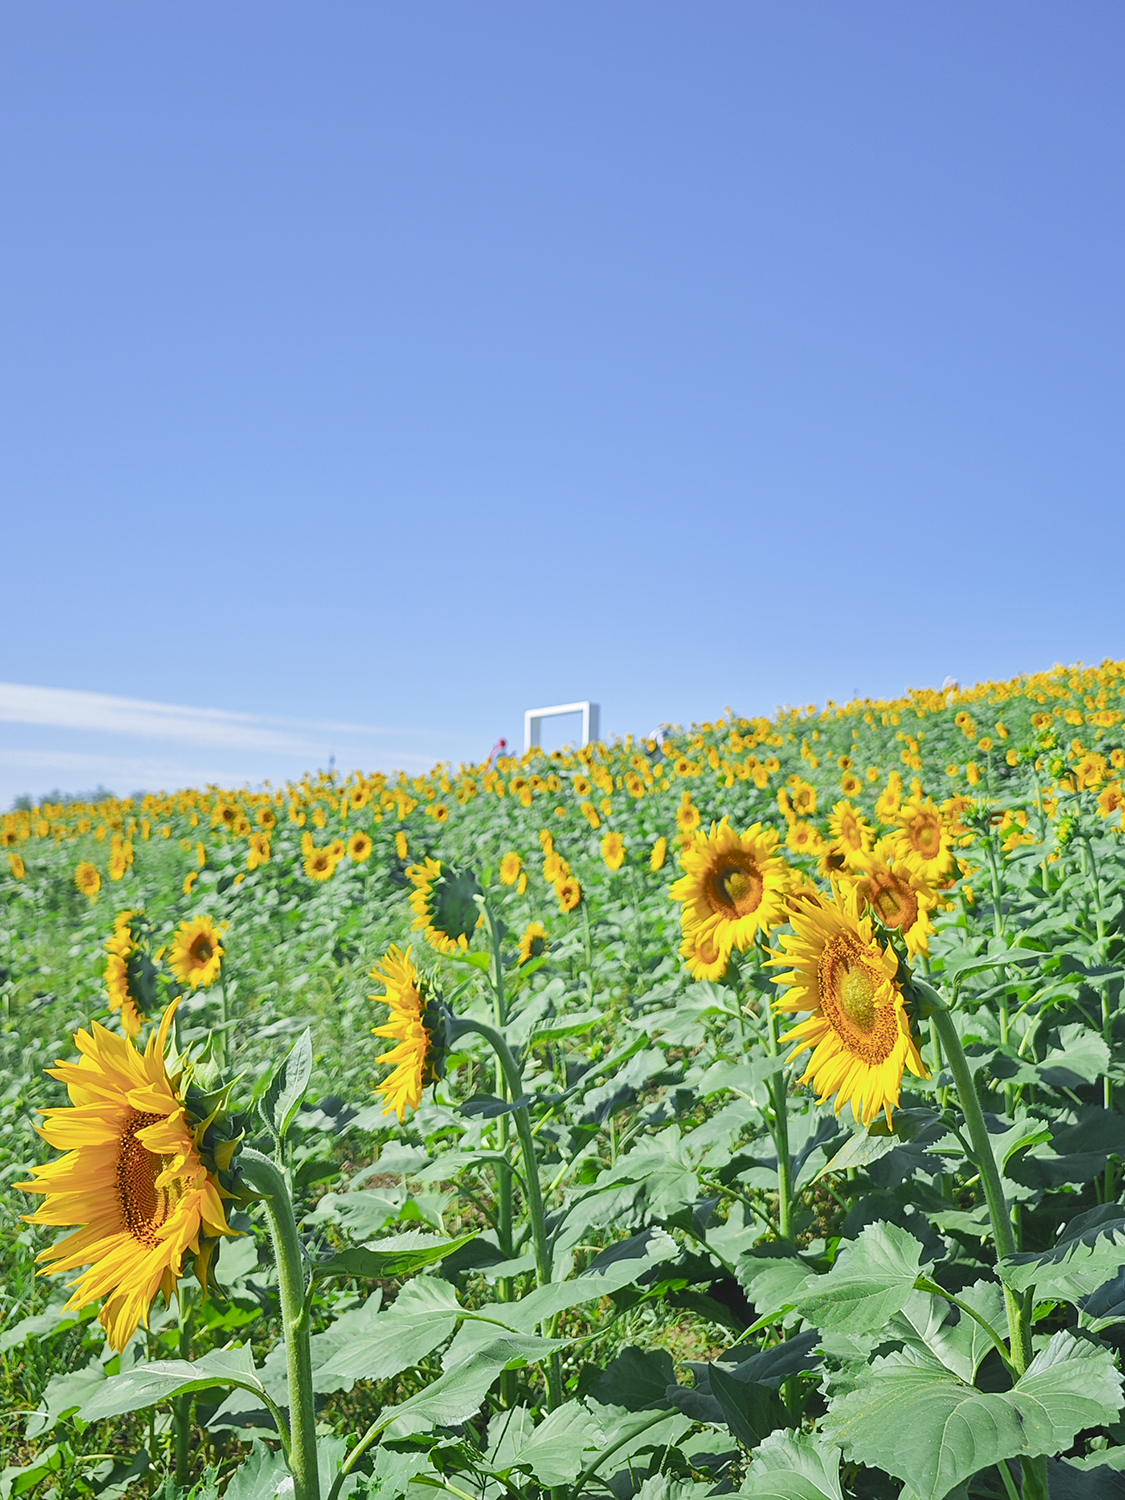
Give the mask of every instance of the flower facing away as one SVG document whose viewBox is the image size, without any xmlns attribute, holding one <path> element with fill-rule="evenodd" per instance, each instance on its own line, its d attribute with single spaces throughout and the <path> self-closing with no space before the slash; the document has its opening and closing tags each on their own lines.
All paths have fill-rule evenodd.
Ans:
<svg viewBox="0 0 1125 1500">
<path fill-rule="evenodd" d="M 156 1006 L 156 969 L 141 940 L 142 926 L 140 912 L 123 910 L 116 916 L 113 935 L 106 942 L 107 955 L 105 978 L 110 1010 L 120 1010 L 123 1030 L 128 1037 L 135 1039 L 139 1034 L 145 1021 Z"/>
<path fill-rule="evenodd" d="M 576 910 L 582 900 L 582 890 L 579 882 L 574 876 L 569 876 L 557 883 L 555 887 L 561 909 L 565 912 Z"/>
<path fill-rule="evenodd" d="M 101 886 L 101 877 L 95 866 L 86 862 L 80 862 L 76 868 L 74 877 L 76 888 L 92 901 L 96 899 Z"/>
<path fill-rule="evenodd" d="M 901 932 L 909 953 L 917 956 L 928 952 L 928 939 L 933 930 L 930 915 L 938 904 L 939 896 L 924 875 L 904 859 L 897 857 L 893 838 L 884 838 L 868 853 L 859 858 L 855 884 L 860 898 L 884 927 Z"/>
<path fill-rule="evenodd" d="M 625 843 L 620 833 L 611 830 L 601 840 L 601 852 L 606 866 L 613 871 L 619 870 L 624 863 L 626 854 Z"/>
<path fill-rule="evenodd" d="M 651 870 L 656 871 L 660 870 L 665 863 L 667 852 L 667 838 L 662 835 L 655 842 L 650 856 L 649 865 Z"/>
<path fill-rule="evenodd" d="M 247 869 L 252 872 L 260 866 L 269 862 L 271 857 L 271 846 L 269 836 L 263 833 L 251 833 L 248 840 Z"/>
<path fill-rule="evenodd" d="M 549 946 L 547 930 L 540 922 L 531 922 L 525 930 L 520 940 L 519 951 L 519 964 L 522 965 L 544 954 Z"/>
<path fill-rule="evenodd" d="M 367 833 L 361 831 L 353 834 L 348 842 L 347 849 L 348 856 L 355 863 L 363 863 L 368 860 L 373 850 L 373 841 Z"/>
<path fill-rule="evenodd" d="M 770 962 L 793 967 L 773 979 L 789 991 L 773 1005 L 778 1012 L 812 1012 L 779 1040 L 796 1043 L 787 1060 L 811 1050 L 801 1082 L 813 1084 L 821 1103 L 834 1094 L 837 1115 L 846 1102 L 866 1127 L 882 1109 L 889 1120 L 899 1101 L 902 1075 L 907 1066 L 916 1077 L 929 1077 L 913 1036 L 902 992 L 896 980 L 898 962 L 891 949 L 882 949 L 872 936 L 871 917 L 859 916 L 856 890 L 837 890 L 832 903 L 817 895 L 794 903 L 790 915 L 793 932 L 781 936 L 781 950 Z"/>
<path fill-rule="evenodd" d="M 424 1088 L 441 1076 L 443 1055 L 434 1008 L 425 991 L 425 985 L 410 957 L 410 948 L 404 953 L 393 944 L 379 965 L 372 967 L 371 976 L 384 986 L 385 994 L 370 996 L 390 1007 L 390 1017 L 384 1025 L 373 1029 L 373 1035 L 393 1040 L 396 1044 L 377 1058 L 377 1062 L 393 1065 L 392 1073 L 375 1090 L 386 1100 L 383 1114 L 396 1113 L 401 1123 L 408 1109 L 417 1109 Z"/>
<path fill-rule="evenodd" d="M 670 898 L 681 903 L 685 941 L 690 937 L 696 951 L 703 945 L 708 953 L 722 954 L 722 974 L 733 946 L 744 952 L 753 942 L 757 931 L 767 931 L 786 921 L 785 899 L 789 884 L 789 867 L 776 853 L 777 833 L 757 823 L 740 836 L 725 818 L 705 835 L 696 837 L 680 856 L 685 874 L 671 886 Z M 695 928 L 703 929 L 701 937 L 692 936 Z M 717 956 L 708 967 L 720 963 Z"/>
<path fill-rule="evenodd" d="M 407 873 L 416 888 L 409 901 L 415 913 L 412 929 L 422 932 L 427 942 L 439 952 L 449 954 L 467 950 L 470 937 L 478 923 L 481 913 L 475 901 L 481 889 L 471 872 L 442 867 L 440 861 L 427 857 L 423 865 L 409 868 Z"/>
<path fill-rule="evenodd" d="M 503 884 L 509 886 L 516 884 L 521 873 L 522 863 L 520 855 L 514 851 L 510 851 L 503 856 L 500 866 L 500 879 Z"/>
<path fill-rule="evenodd" d="M 219 977 L 224 950 L 221 945 L 219 931 L 209 916 L 205 915 L 182 922 L 174 937 L 168 958 L 169 965 L 179 982 L 194 989 L 210 987 Z"/>
<path fill-rule="evenodd" d="M 216 1239 L 234 1233 L 227 1224 L 218 1177 L 201 1159 L 203 1126 L 189 1117 L 181 1090 L 182 1074 L 168 1075 L 164 1055 L 176 1002 L 171 1004 L 142 1052 L 133 1042 L 94 1023 L 91 1032 L 79 1031 L 74 1039 L 82 1058 L 77 1064 L 60 1062 L 48 1073 L 67 1085 L 72 1107 L 45 1110 L 40 1135 L 65 1156 L 35 1169 L 35 1181 L 18 1184 L 26 1191 L 45 1195 L 43 1205 L 27 1222 L 76 1228 L 73 1232 L 37 1256 L 47 1275 L 87 1268 L 68 1285 L 75 1288 L 65 1310 L 73 1311 L 105 1298 L 99 1317 L 111 1348 L 121 1351 L 147 1316 L 159 1290 L 170 1300 L 187 1257 L 204 1276 Z"/>
<path fill-rule="evenodd" d="M 16 881 L 23 880 L 26 874 L 26 868 L 25 863 L 20 855 L 10 852 L 8 857 L 12 876 Z"/>
</svg>

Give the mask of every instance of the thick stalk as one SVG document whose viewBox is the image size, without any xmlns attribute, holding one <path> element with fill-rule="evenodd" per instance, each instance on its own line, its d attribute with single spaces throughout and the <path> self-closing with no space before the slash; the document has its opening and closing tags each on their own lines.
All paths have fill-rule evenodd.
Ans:
<svg viewBox="0 0 1125 1500">
<path fill-rule="evenodd" d="M 539 1168 L 527 1105 L 517 1104 L 512 1114 L 521 1149 L 524 1170 L 523 1175 L 536 1264 L 537 1285 L 544 1286 L 552 1280 L 552 1255 L 546 1229 L 546 1218 L 539 1173 Z M 452 1027 L 452 1035 L 470 1031 L 481 1035 L 491 1046 L 503 1070 L 509 1096 L 514 1103 L 523 1097 L 522 1073 L 503 1035 L 495 1027 L 467 1018 L 457 1018 Z M 561 1371 L 557 1356 L 552 1356 L 548 1372 L 548 1406 L 553 1410 L 562 1402 Z"/>
<path fill-rule="evenodd" d="M 1015 1253 L 1016 1242 L 1004 1195 L 1000 1174 L 972 1075 L 952 1015 L 936 991 L 916 978 L 914 983 L 928 1001 L 956 1087 L 987 1202 L 998 1260 Z M 1024 1373 L 1031 1358 L 1030 1297 L 1026 1303 L 1005 1285 L 1003 1291 L 1008 1324 L 1010 1363 L 1017 1378 Z M 1023 1459 L 1023 1500 L 1048 1500 L 1048 1484 L 1045 1458 Z"/>
<path fill-rule="evenodd" d="M 191 1392 L 173 1399 L 173 1419 L 175 1448 L 174 1457 L 174 1473 L 176 1485 L 183 1488 L 190 1484 L 191 1424 L 191 1411 L 194 1398 Z M 181 1360 L 191 1361 L 192 1332 L 194 1319 L 194 1306 L 191 1286 L 184 1284 L 179 1291 L 180 1307 L 179 1355 Z"/>
<path fill-rule="evenodd" d="M 781 1240 L 792 1241 L 792 1164 L 789 1146 L 787 1103 L 787 1076 L 782 1070 L 770 1078 L 770 1093 L 773 1107 L 771 1129 L 776 1151 L 779 1188 L 778 1197 L 778 1233 Z M 764 1003 L 766 1007 L 769 1051 L 771 1056 L 779 1055 L 779 1047 L 776 1015 L 767 997 Z"/>
<path fill-rule="evenodd" d="M 294 1485 L 294 1500 L 319 1500 L 319 1480 L 316 1449 L 315 1416 L 309 1322 L 303 1262 L 292 1203 L 283 1173 L 268 1157 L 251 1148 L 244 1148 L 239 1156 L 245 1177 L 264 1198 L 277 1263 L 279 1296 L 286 1353 L 291 1436 L 287 1458 Z"/>
<path fill-rule="evenodd" d="M 952 1015 L 935 991 L 915 978 L 914 985 L 925 994 L 947 1063 L 953 1076 L 989 1211 L 997 1257 L 1003 1259 L 1017 1252 L 1014 1231 L 1010 1219 L 998 1167 L 972 1075 Z M 1004 1291 L 1009 1330 L 1011 1360 L 1018 1373 L 1023 1373 L 1030 1356 L 1030 1344 L 1024 1324 L 1021 1300 L 1005 1286 Z"/>
</svg>

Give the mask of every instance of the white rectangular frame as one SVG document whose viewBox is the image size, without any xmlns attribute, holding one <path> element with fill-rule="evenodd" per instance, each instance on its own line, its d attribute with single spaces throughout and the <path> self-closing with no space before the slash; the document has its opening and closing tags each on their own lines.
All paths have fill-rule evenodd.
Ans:
<svg viewBox="0 0 1125 1500">
<path fill-rule="evenodd" d="M 599 738 L 600 705 L 589 701 L 571 703 L 525 710 L 524 718 L 524 753 L 541 744 L 541 726 L 543 718 L 579 712 L 582 716 L 581 744 L 584 746 Z"/>
</svg>

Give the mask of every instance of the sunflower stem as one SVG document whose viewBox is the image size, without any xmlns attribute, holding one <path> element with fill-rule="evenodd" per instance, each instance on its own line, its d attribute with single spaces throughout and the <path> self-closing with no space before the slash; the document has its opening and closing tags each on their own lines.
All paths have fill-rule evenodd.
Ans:
<svg viewBox="0 0 1125 1500">
<path fill-rule="evenodd" d="M 772 1075 L 769 1085 L 773 1108 L 771 1130 L 777 1154 L 778 1184 L 778 1237 L 784 1241 L 792 1241 L 792 1164 L 789 1146 L 787 1103 L 787 1077 L 783 1070 Z M 769 1051 L 771 1056 L 778 1056 L 780 1051 L 778 1039 L 777 1022 L 773 1007 L 768 998 L 765 1002 Z"/>
<path fill-rule="evenodd" d="M 952 1014 L 941 997 L 933 988 L 915 976 L 912 984 L 925 998 L 955 1084 L 988 1207 L 997 1257 L 1001 1260 L 1016 1253 L 1017 1245 L 1003 1190 L 1000 1173 L 976 1088 Z M 1030 1332 L 1021 1298 L 1005 1285 L 1003 1289 L 1008 1325 L 1011 1363 L 1018 1376 L 1025 1371 L 1031 1355 Z"/>
<path fill-rule="evenodd" d="M 492 1048 L 504 1072 L 508 1093 L 513 1105 L 512 1116 L 520 1144 L 524 1168 L 523 1175 L 535 1257 L 537 1285 L 542 1286 L 552 1281 L 552 1254 L 546 1228 L 546 1218 L 534 1140 L 527 1105 L 517 1102 L 523 1098 L 522 1072 L 503 1035 L 495 1028 L 483 1022 L 459 1017 L 451 1025 L 452 1036 L 472 1031 L 483 1037 Z M 551 1357 L 548 1372 L 548 1407 L 553 1411 L 562 1401 L 561 1370 L 556 1356 Z"/>
<path fill-rule="evenodd" d="M 176 1486 L 186 1488 L 190 1481 L 190 1449 L 192 1394 L 188 1393 L 173 1400 L 174 1446 L 174 1474 Z M 194 1305 L 191 1286 L 183 1283 L 179 1289 L 179 1354 L 181 1359 L 190 1361 L 194 1318 Z"/>
<path fill-rule="evenodd" d="M 243 1173 L 252 1186 L 263 1195 L 275 1251 L 287 1368 L 291 1434 L 287 1457 L 294 1484 L 294 1500 L 319 1500 L 319 1479 L 317 1461 L 309 1318 L 306 1302 L 305 1272 L 292 1203 L 283 1171 L 266 1156 L 250 1147 L 243 1147 L 239 1158 Z"/>
</svg>

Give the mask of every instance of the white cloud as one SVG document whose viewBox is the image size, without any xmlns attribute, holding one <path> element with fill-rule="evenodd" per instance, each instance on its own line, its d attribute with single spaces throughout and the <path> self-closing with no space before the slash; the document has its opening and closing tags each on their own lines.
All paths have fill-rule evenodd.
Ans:
<svg viewBox="0 0 1125 1500">
<path fill-rule="evenodd" d="M 29 725 L 157 739 L 217 749 L 260 752 L 312 758 L 313 764 L 325 760 L 332 740 L 384 741 L 420 733 L 406 729 L 283 719 L 211 709 L 201 709 L 87 692 L 0 683 L 0 721 Z"/>
</svg>

